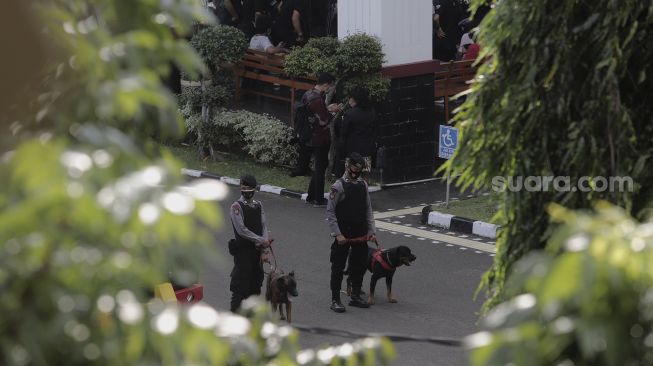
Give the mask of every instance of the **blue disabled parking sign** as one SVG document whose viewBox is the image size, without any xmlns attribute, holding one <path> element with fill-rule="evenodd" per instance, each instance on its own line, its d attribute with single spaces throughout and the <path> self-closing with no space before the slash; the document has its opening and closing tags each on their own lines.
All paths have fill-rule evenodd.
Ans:
<svg viewBox="0 0 653 366">
<path fill-rule="evenodd" d="M 453 155 L 458 143 L 458 128 L 443 125 L 439 125 L 439 149 L 438 156 L 439 158 L 450 159 Z"/>
</svg>

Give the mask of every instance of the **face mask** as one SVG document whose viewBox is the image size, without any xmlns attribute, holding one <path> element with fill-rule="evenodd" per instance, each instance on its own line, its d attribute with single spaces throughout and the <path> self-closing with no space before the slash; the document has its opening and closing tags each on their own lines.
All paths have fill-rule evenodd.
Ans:
<svg viewBox="0 0 653 366">
<path fill-rule="evenodd" d="M 358 179 L 360 177 L 361 173 L 360 171 L 356 172 L 352 171 L 353 170 L 348 170 L 348 171 L 350 178 L 354 179 Z"/>
<path fill-rule="evenodd" d="M 253 198 L 255 191 L 251 190 L 252 191 L 241 191 L 242 196 L 247 200 L 251 200 Z"/>
</svg>

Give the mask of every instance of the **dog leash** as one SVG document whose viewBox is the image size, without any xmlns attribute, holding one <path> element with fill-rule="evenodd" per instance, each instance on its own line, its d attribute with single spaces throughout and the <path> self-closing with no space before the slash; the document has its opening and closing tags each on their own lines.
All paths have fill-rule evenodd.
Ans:
<svg viewBox="0 0 653 366">
<path fill-rule="evenodd" d="M 272 271 L 277 269 L 278 268 L 276 256 L 273 251 L 272 244 L 265 249 L 269 249 L 270 253 L 271 253 L 274 264 L 274 265 L 268 261 L 268 264 L 269 262 L 271 268 L 269 272 L 265 272 L 265 270 L 263 270 L 264 274 L 265 274 L 269 275 Z M 262 252 L 260 259 L 261 263 L 261 267 L 263 268 L 265 262 L 263 259 L 263 254 Z"/>
</svg>

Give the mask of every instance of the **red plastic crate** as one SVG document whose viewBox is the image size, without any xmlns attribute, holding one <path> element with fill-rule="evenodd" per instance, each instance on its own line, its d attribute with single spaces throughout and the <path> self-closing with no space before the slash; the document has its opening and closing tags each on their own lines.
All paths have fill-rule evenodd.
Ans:
<svg viewBox="0 0 653 366">
<path fill-rule="evenodd" d="M 195 284 L 190 287 L 175 291 L 175 295 L 178 301 L 179 302 L 185 304 L 190 304 L 198 302 L 203 299 L 203 286 L 199 284 Z"/>
</svg>

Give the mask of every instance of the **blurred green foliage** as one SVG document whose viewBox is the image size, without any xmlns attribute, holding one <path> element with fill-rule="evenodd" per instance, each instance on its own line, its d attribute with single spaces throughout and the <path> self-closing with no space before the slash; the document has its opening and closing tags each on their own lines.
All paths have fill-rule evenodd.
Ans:
<svg viewBox="0 0 653 366">
<path fill-rule="evenodd" d="M 333 348 L 327 357 L 312 358 L 299 350 L 297 333 L 288 328 L 275 326 L 267 307 L 252 303 L 246 312 L 250 319 L 228 313 L 219 313 L 204 304 L 182 309 L 151 300 L 151 288 L 172 276 L 181 283 L 194 281 L 198 271 L 215 257 L 213 231 L 224 223 L 215 201 L 224 196 L 226 188 L 217 182 L 198 180 L 181 190 L 180 163 L 156 141 L 163 137 L 179 137 L 184 128 L 175 97 L 162 82 L 175 63 L 187 74 L 196 75 L 206 69 L 201 59 L 181 36 L 188 33 L 195 22 L 211 22 L 210 14 L 196 1 L 122 0 L 54 0 L 22 5 L 32 11 L 11 11 L 21 25 L 39 24 L 41 42 L 23 45 L 29 48 L 47 44 L 42 53 L 45 70 L 16 69 L 17 76 L 37 74 L 43 76 L 38 95 L 27 103 L 33 109 L 15 109 L 11 119 L 0 119 L 3 130 L 13 138 L 0 146 L 0 269 L 0 365 L 249 365 L 273 363 L 281 365 L 306 364 L 372 364 L 393 358 L 391 344 L 379 339 L 354 343 L 347 349 Z M 0 25 L 3 34 L 10 34 L 4 23 Z"/>
<path fill-rule="evenodd" d="M 454 156 L 445 166 L 463 188 L 491 189 L 493 177 L 568 176 L 574 184 L 581 177 L 631 177 L 635 184 L 632 190 L 596 191 L 584 192 L 580 190 L 531 192 L 505 190 L 495 195 L 500 205 L 495 221 L 502 226 L 497 243 L 497 253 L 493 266 L 485 275 L 483 285 L 490 293 L 486 308 L 504 300 L 503 287 L 514 262 L 530 251 L 544 248 L 556 225 L 551 223 L 545 208 L 551 201 L 573 209 L 589 208 L 599 198 L 622 207 L 640 221 L 651 214 L 653 206 L 653 170 L 650 165 L 653 154 L 653 126 L 651 122 L 651 104 L 644 96 L 653 94 L 653 79 L 650 71 L 653 64 L 653 51 L 648 45 L 653 44 L 653 8 L 650 1 L 540 1 L 512 0 L 497 1 L 480 26 L 481 59 L 487 60 L 480 66 L 465 103 L 455 118 L 463 137 Z M 474 0 L 473 7 L 483 5 L 486 1 Z"/>
<path fill-rule="evenodd" d="M 506 284 L 505 295 L 513 299 L 495 306 L 483 321 L 485 330 L 467 338 L 467 345 L 472 349 L 470 361 L 473 366 L 510 365 L 628 366 L 653 364 L 653 266 L 653 223 L 640 223 L 628 216 L 627 211 L 603 202 L 597 207 L 598 213 L 594 215 L 566 210 L 554 204 L 550 214 L 556 222 L 565 222 L 563 226 L 552 235 L 547 251 L 532 251 L 513 265 L 514 271 Z"/>
</svg>

